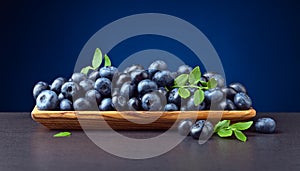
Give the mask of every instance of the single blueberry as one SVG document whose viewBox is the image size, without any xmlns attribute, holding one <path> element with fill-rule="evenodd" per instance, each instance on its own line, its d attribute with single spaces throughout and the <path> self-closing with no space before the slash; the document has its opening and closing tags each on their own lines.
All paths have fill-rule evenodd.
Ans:
<svg viewBox="0 0 300 171">
<path fill-rule="evenodd" d="M 101 68 L 100 68 L 99 72 L 101 77 L 104 78 L 109 78 L 107 79 L 112 80 L 113 76 L 118 72 L 118 69 L 116 67 L 110 66 L 105 66 Z"/>
<path fill-rule="evenodd" d="M 127 111 L 129 110 L 128 107 L 127 101 L 129 100 L 122 96 L 113 96 L 112 99 L 112 104 L 113 108 L 114 108 L 118 111 Z"/>
<path fill-rule="evenodd" d="M 169 71 L 163 70 L 165 71 L 160 71 L 155 73 L 152 80 L 156 82 L 159 88 L 160 87 L 169 87 L 174 85 L 174 78 L 172 77 L 172 73 Z"/>
<path fill-rule="evenodd" d="M 54 91 L 49 90 L 45 90 L 41 92 L 38 96 L 36 100 L 36 104 L 38 109 L 41 110 L 55 110 L 57 108 L 59 101 L 57 95 Z"/>
<path fill-rule="evenodd" d="M 107 78 L 101 78 L 97 79 L 94 86 L 95 90 L 97 90 L 102 96 L 107 97 L 111 95 L 111 81 Z"/>
<path fill-rule="evenodd" d="M 191 128 L 193 124 L 193 121 L 190 119 L 186 119 L 182 120 L 178 123 L 177 130 L 180 135 L 185 136 L 189 135 L 190 133 Z"/>
<path fill-rule="evenodd" d="M 60 105 L 60 110 L 66 111 L 70 111 L 73 110 L 73 106 L 71 101 L 67 99 L 63 99 L 60 103 L 59 107 Z"/>
<path fill-rule="evenodd" d="M 72 101 L 76 99 L 78 94 L 79 94 L 80 88 L 78 84 L 74 82 L 67 82 L 63 84 L 61 88 L 61 92 L 64 96 L 66 98 Z"/>
<path fill-rule="evenodd" d="M 151 93 L 146 93 L 142 98 L 142 108 L 147 111 L 158 111 L 162 110 L 164 106 L 161 95 L 158 94 L 160 93 L 154 92 L 149 92 Z"/>
<path fill-rule="evenodd" d="M 122 86 L 120 90 L 120 95 L 124 97 L 129 100 L 131 98 L 137 95 L 137 87 L 136 85 L 131 83 L 132 82 L 125 82 Z"/>
<path fill-rule="evenodd" d="M 102 111 L 109 111 L 114 110 L 112 102 L 112 99 L 110 98 L 104 98 L 101 102 L 99 106 L 99 110 Z"/>
<path fill-rule="evenodd" d="M 131 111 L 137 111 L 141 109 L 141 104 L 140 100 L 134 97 L 128 100 L 130 101 L 127 102 L 128 106 L 128 109 Z"/>
<path fill-rule="evenodd" d="M 148 79 L 149 78 L 149 74 L 144 70 L 135 70 L 137 71 L 132 71 L 130 75 L 131 77 L 132 83 L 137 84 L 141 81 L 145 79 Z"/>
<path fill-rule="evenodd" d="M 142 95 L 146 93 L 150 92 L 154 90 L 157 90 L 158 87 L 156 83 L 155 82 L 148 79 L 147 79 L 140 81 L 138 84 L 137 89 L 139 94 Z"/>
<path fill-rule="evenodd" d="M 233 101 L 234 97 L 236 94 L 237 93 L 233 88 L 229 87 L 225 87 L 221 88 L 221 91 L 225 94 L 227 99 L 229 99 Z"/>
<path fill-rule="evenodd" d="M 247 110 L 251 108 L 252 106 L 252 101 L 251 99 L 246 93 L 240 92 L 241 93 L 237 93 L 234 98 L 234 103 L 237 107 L 239 109 L 243 110 Z"/>
<path fill-rule="evenodd" d="M 77 111 L 89 111 L 93 109 L 91 104 L 90 101 L 86 100 L 88 99 L 82 98 L 78 98 L 73 104 L 73 108 Z"/>
<path fill-rule="evenodd" d="M 151 64 L 150 65 L 148 68 L 149 69 L 164 70 L 168 69 L 167 68 L 167 65 L 164 61 L 160 60 L 156 60 L 158 61 L 155 61 Z"/>
<path fill-rule="evenodd" d="M 255 129 L 257 132 L 266 133 L 271 133 L 275 132 L 276 124 L 275 120 L 271 118 L 259 118 L 255 123 Z"/>
<path fill-rule="evenodd" d="M 92 103 L 97 103 L 99 105 L 102 99 L 101 95 L 97 90 L 93 89 L 88 91 L 87 91 L 85 95 L 85 98 Z"/>
</svg>

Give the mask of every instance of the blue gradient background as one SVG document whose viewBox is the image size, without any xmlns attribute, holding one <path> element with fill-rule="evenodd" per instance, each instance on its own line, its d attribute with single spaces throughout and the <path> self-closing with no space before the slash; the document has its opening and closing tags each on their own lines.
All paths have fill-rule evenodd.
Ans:
<svg viewBox="0 0 300 171">
<path fill-rule="evenodd" d="M 299 74 L 300 6 L 297 1 L 261 1 L 257 0 L 251 1 L 186 1 L 168 0 L 158 1 L 138 0 L 118 1 L 114 0 L 108 1 L 24 1 L 1 1 L 0 9 L 1 23 L 0 31 L 1 39 L 1 90 L 0 111 L 31 111 L 35 103 L 32 97 L 32 87 L 39 80 L 50 82 L 57 76 L 69 77 L 73 70 L 79 53 L 86 42 L 100 28 L 113 21 L 126 16 L 139 13 L 163 13 L 173 15 L 183 19 L 196 26 L 206 35 L 213 45 L 221 58 L 228 82 L 240 81 L 246 85 L 254 103 L 254 107 L 260 112 L 287 112 L 300 111 L 298 107 L 300 94 L 299 83 Z M 113 63 L 117 65 L 130 54 L 145 49 L 156 48 L 168 51 L 180 57 L 187 63 L 193 66 L 196 58 L 191 51 L 177 42 L 158 36 L 139 36 L 128 40 L 121 43 L 112 50 L 109 55 L 113 58 Z"/>
</svg>

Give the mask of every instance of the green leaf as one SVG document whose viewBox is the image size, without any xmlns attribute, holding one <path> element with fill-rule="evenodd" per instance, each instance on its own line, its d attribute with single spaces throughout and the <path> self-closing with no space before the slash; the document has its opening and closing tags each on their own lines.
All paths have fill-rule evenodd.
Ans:
<svg viewBox="0 0 300 171">
<path fill-rule="evenodd" d="M 224 129 L 220 129 L 217 133 L 220 137 L 227 137 L 231 136 L 233 131 L 230 129 L 222 128 Z"/>
<path fill-rule="evenodd" d="M 86 76 L 87 74 L 90 69 L 94 69 L 90 66 L 89 66 L 82 68 L 81 73 L 85 74 Z"/>
<path fill-rule="evenodd" d="M 207 85 L 209 89 L 215 88 L 217 85 L 217 81 L 213 78 L 212 78 L 208 81 Z"/>
<path fill-rule="evenodd" d="M 247 139 L 247 137 L 239 130 L 234 130 L 235 137 L 239 140 L 245 142 Z"/>
<path fill-rule="evenodd" d="M 52 136 L 55 137 L 66 137 L 71 135 L 71 133 L 69 132 L 62 132 L 58 133 Z"/>
<path fill-rule="evenodd" d="M 250 121 L 246 122 L 239 122 L 231 125 L 231 126 L 229 127 L 234 128 L 238 130 L 245 130 L 249 128 L 250 128 L 253 123 L 253 121 Z"/>
<path fill-rule="evenodd" d="M 107 55 L 106 53 L 104 56 L 105 63 L 104 66 L 111 66 L 111 61 Z"/>
<path fill-rule="evenodd" d="M 183 98 L 184 98 L 184 99 L 189 97 L 190 95 L 190 91 L 188 89 L 184 88 L 179 88 L 178 91 L 179 95 Z"/>
<path fill-rule="evenodd" d="M 92 63 L 92 67 L 95 69 L 99 67 L 100 67 L 100 66 L 102 62 L 102 53 L 100 49 L 98 48 L 96 48 L 93 58 Z"/>
<path fill-rule="evenodd" d="M 194 105 L 197 106 L 201 104 L 203 102 L 204 98 L 204 94 L 203 90 L 199 89 L 195 91 L 194 94 Z"/>
<path fill-rule="evenodd" d="M 189 83 L 192 84 L 197 84 L 200 80 L 201 75 L 200 68 L 198 65 L 197 67 L 196 67 L 190 72 L 189 79 Z"/>
<path fill-rule="evenodd" d="M 176 82 L 174 84 L 177 86 L 183 86 L 187 83 L 189 75 L 188 77 L 188 74 L 183 74 L 179 75 L 177 78 L 176 77 L 174 81 Z"/>
<path fill-rule="evenodd" d="M 230 120 L 222 120 L 224 121 L 220 121 L 215 125 L 214 130 L 214 132 L 218 132 L 219 130 L 224 128 L 228 128 L 230 124 Z"/>
</svg>

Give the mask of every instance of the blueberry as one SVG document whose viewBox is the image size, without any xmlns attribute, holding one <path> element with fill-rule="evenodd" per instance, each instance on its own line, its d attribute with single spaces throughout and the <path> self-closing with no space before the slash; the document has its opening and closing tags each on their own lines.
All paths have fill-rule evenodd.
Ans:
<svg viewBox="0 0 300 171">
<path fill-rule="evenodd" d="M 157 91 L 159 93 L 166 97 L 168 93 L 167 89 L 164 87 L 159 87 Z"/>
<path fill-rule="evenodd" d="M 89 79 L 84 79 L 86 80 L 82 80 L 79 84 L 82 88 L 83 91 L 86 92 L 94 88 L 94 83 L 95 85 L 94 81 L 93 81 Z"/>
<path fill-rule="evenodd" d="M 127 111 L 128 109 L 128 107 L 127 100 L 129 100 L 122 96 L 113 96 L 112 98 L 112 102 L 113 108 L 114 108 L 119 111 Z"/>
<path fill-rule="evenodd" d="M 229 87 L 233 89 L 238 93 L 240 92 L 247 93 L 245 86 L 244 86 L 240 83 L 232 83 L 227 87 Z"/>
<path fill-rule="evenodd" d="M 193 125 L 193 121 L 190 119 L 185 119 L 183 120 L 182 120 L 178 123 L 177 130 L 180 135 L 185 136 L 189 135 L 192 125 Z"/>
<path fill-rule="evenodd" d="M 56 78 L 52 83 L 51 86 L 51 90 L 57 93 L 58 95 L 61 91 L 61 89 L 62 85 L 66 82 L 66 79 L 62 77 L 60 77 Z"/>
<path fill-rule="evenodd" d="M 133 65 L 129 67 L 127 67 L 124 71 L 124 73 L 131 73 L 133 71 L 140 70 L 144 70 L 144 68 L 140 65 Z"/>
<path fill-rule="evenodd" d="M 128 104 L 128 107 L 130 111 L 136 111 L 140 110 L 141 106 L 141 103 L 139 99 L 138 101 L 138 99 L 134 97 L 130 99 L 127 104 Z"/>
<path fill-rule="evenodd" d="M 96 80 L 94 87 L 94 89 L 98 91 L 102 96 L 107 97 L 111 95 L 111 81 L 107 78 L 100 78 Z"/>
<path fill-rule="evenodd" d="M 190 132 L 191 136 L 195 139 L 199 139 L 201 132 L 205 122 L 205 120 L 198 120 L 195 124 L 194 123 L 190 129 Z"/>
<path fill-rule="evenodd" d="M 146 93 L 150 92 L 157 89 L 158 87 L 156 83 L 155 82 L 148 79 L 147 79 L 140 81 L 138 84 L 137 89 L 139 94 L 142 95 Z"/>
<path fill-rule="evenodd" d="M 234 98 L 234 103 L 237 107 L 237 108 L 242 110 L 246 110 L 250 109 L 252 105 L 252 101 L 251 99 L 246 93 L 240 92 L 241 93 L 237 93 Z"/>
<path fill-rule="evenodd" d="M 38 96 L 36 100 L 36 104 L 38 109 L 41 110 L 53 110 L 57 108 L 59 101 L 57 95 L 54 91 L 49 90 L 45 90 L 41 92 Z"/>
<path fill-rule="evenodd" d="M 273 133 L 275 130 L 276 126 L 276 122 L 271 118 L 259 118 L 255 123 L 255 129 L 257 132 L 266 133 Z"/>
<path fill-rule="evenodd" d="M 78 94 L 80 90 L 80 88 L 78 84 L 74 82 L 67 82 L 63 84 L 61 88 L 61 92 L 64 96 L 66 98 L 72 101 L 74 99 L 76 99 L 76 97 Z"/>
<path fill-rule="evenodd" d="M 85 95 L 85 98 L 92 103 L 97 103 L 99 105 L 102 99 L 101 94 L 96 90 L 92 89 L 92 90 L 87 91 Z"/>
<path fill-rule="evenodd" d="M 167 86 L 168 87 L 173 86 L 174 82 L 174 77 L 173 79 L 172 75 L 170 71 L 163 70 L 165 71 L 160 71 L 155 73 L 155 75 L 154 75 L 152 80 L 156 82 L 158 86 L 159 87 L 163 87 Z"/>
<path fill-rule="evenodd" d="M 164 108 L 165 111 L 178 111 L 178 109 L 177 105 L 173 103 L 168 103 L 170 104 L 166 104 Z"/>
<path fill-rule="evenodd" d="M 136 71 L 132 71 L 130 75 L 131 77 L 132 82 L 135 84 L 137 84 L 141 81 L 145 79 L 148 79 L 149 78 L 149 74 L 144 70 L 134 70 Z"/>
<path fill-rule="evenodd" d="M 85 74 L 81 73 L 73 73 L 71 77 L 71 80 L 74 82 L 79 83 L 83 80 L 87 79 L 87 76 Z"/>
<path fill-rule="evenodd" d="M 151 93 L 146 93 L 142 98 L 142 108 L 147 111 L 158 111 L 162 110 L 162 109 L 164 105 L 160 95 L 158 94 L 160 93 L 154 92 L 149 92 Z"/>
<path fill-rule="evenodd" d="M 88 77 L 88 79 L 93 80 L 91 81 L 96 81 L 97 79 L 101 77 L 99 71 L 94 71 L 90 73 Z"/>
<path fill-rule="evenodd" d="M 233 88 L 229 87 L 224 87 L 220 89 L 222 90 L 221 91 L 227 96 L 225 97 L 233 101 L 234 97 L 236 94 L 237 93 Z"/>
<path fill-rule="evenodd" d="M 137 94 L 137 89 L 136 85 L 131 83 L 132 82 L 125 82 L 122 86 L 120 90 L 120 95 L 126 98 L 126 99 L 130 99 L 131 98 Z"/>
<path fill-rule="evenodd" d="M 92 104 L 87 99 L 83 98 L 78 98 L 73 104 L 73 108 L 77 111 L 88 111 L 92 110 Z"/>
<path fill-rule="evenodd" d="M 107 79 L 112 80 L 113 76 L 118 72 L 118 69 L 116 67 L 110 66 L 105 66 L 101 68 L 100 68 L 99 72 L 101 77 L 104 78 L 109 78 Z"/>
<path fill-rule="evenodd" d="M 71 101 L 67 99 L 63 99 L 60 103 L 60 110 L 66 111 L 70 111 L 73 110 L 73 106 Z"/>
<path fill-rule="evenodd" d="M 181 105 L 181 98 L 178 92 L 178 88 L 175 88 L 171 90 L 168 94 L 168 99 L 167 97 L 168 103 L 173 103 L 180 107 Z"/>
<path fill-rule="evenodd" d="M 148 75 L 149 79 L 152 79 L 156 72 L 160 71 L 156 69 L 146 69 L 148 70 L 144 70 L 148 73 L 149 77 Z"/>
<path fill-rule="evenodd" d="M 104 98 L 101 102 L 101 104 L 99 106 L 99 110 L 102 111 L 109 111 L 114 110 L 112 102 L 112 99 L 110 98 Z"/>
<path fill-rule="evenodd" d="M 167 69 L 167 65 L 164 61 L 160 60 L 156 60 L 158 61 L 155 61 L 151 64 L 150 65 L 148 69 L 165 70 Z"/>
<path fill-rule="evenodd" d="M 211 122 L 203 120 L 201 120 L 197 121 L 194 125 L 193 124 L 190 130 L 190 132 L 191 136 L 195 139 L 199 139 L 200 135 L 203 134 L 202 137 L 205 139 L 212 135 L 214 128 L 213 124 Z"/>
<path fill-rule="evenodd" d="M 49 85 L 45 82 L 39 81 L 41 82 L 39 82 L 34 86 L 33 91 L 33 96 L 35 100 L 41 92 L 45 90 L 49 90 L 50 89 Z"/>
<path fill-rule="evenodd" d="M 186 65 L 181 65 L 180 67 L 179 65 L 177 72 L 179 75 L 182 74 L 189 74 L 192 70 L 192 68 L 190 66 Z"/>
<path fill-rule="evenodd" d="M 223 92 L 222 92 L 220 88 L 213 88 L 215 89 L 211 89 L 204 92 L 205 97 L 205 101 L 207 104 L 211 104 L 215 103 L 220 102 L 223 100 L 224 100 L 225 96 Z"/>
</svg>

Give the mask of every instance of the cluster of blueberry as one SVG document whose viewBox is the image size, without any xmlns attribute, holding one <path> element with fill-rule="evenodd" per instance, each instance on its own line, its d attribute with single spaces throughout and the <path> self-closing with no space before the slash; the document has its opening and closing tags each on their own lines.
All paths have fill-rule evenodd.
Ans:
<svg viewBox="0 0 300 171">
<path fill-rule="evenodd" d="M 202 75 L 198 87 L 212 78 L 216 80 L 217 87 L 204 91 L 204 101 L 199 105 L 195 106 L 193 97 L 183 98 L 180 96 L 179 89 L 174 86 L 174 79 L 181 74 L 189 74 L 192 70 L 191 66 L 184 65 L 180 66 L 176 72 L 167 71 L 167 64 L 162 60 L 155 61 L 146 69 L 139 65 L 133 65 L 127 68 L 121 73 L 116 67 L 110 66 L 105 66 L 88 74 L 77 73 L 73 73 L 71 77 L 68 81 L 64 78 L 60 77 L 55 79 L 51 85 L 44 82 L 39 82 L 34 86 L 33 95 L 36 100 L 36 105 L 39 110 L 98 110 L 105 111 L 116 110 L 120 111 L 135 110 L 155 111 L 200 110 L 207 110 L 211 109 L 222 110 L 246 110 L 252 107 L 252 102 L 246 91 L 245 87 L 239 83 L 233 83 L 226 87 L 224 78 L 219 74 L 211 72 L 207 72 Z M 196 90 L 192 88 L 189 88 L 190 93 Z"/>
</svg>

